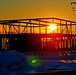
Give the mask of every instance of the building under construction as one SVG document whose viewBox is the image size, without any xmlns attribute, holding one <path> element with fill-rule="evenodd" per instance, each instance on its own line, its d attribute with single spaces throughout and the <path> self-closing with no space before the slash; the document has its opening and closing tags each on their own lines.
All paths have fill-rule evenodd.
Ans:
<svg viewBox="0 0 76 75">
<path fill-rule="evenodd" d="M 32 51 L 30 52 L 34 51 L 32 52 L 39 51 L 47 51 L 52 52 L 50 51 L 66 50 L 74 50 L 76 46 L 76 22 L 68 20 L 61 19 L 57 18 L 53 18 L 54 17 L 50 18 L 38 18 L 28 19 L 24 19 L 8 20 L 0 20 L 0 50 L 15 50 L 23 52 L 29 52 Z M 56 28 L 57 27 L 55 30 L 51 31 L 50 27 L 49 29 L 50 24 L 56 24 Z"/>
</svg>

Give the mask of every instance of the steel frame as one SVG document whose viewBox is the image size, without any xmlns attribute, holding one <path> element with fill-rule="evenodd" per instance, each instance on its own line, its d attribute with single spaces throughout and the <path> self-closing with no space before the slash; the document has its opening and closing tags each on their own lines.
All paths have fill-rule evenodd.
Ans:
<svg viewBox="0 0 76 75">
<path fill-rule="evenodd" d="M 57 29 L 55 33 L 65 34 L 69 34 L 73 35 L 76 34 L 76 22 L 68 20 L 61 19 L 57 18 L 34 18 L 32 19 L 24 19 L 10 20 L 1 20 L 0 23 L 0 31 L 1 29 L 0 34 L 14 34 L 29 33 L 37 33 L 42 34 L 43 32 L 42 31 L 42 27 L 44 29 L 44 33 L 48 34 L 46 33 L 48 33 L 48 29 L 46 28 L 50 25 L 49 24 L 53 23 L 57 24 L 57 28 L 59 28 L 58 31 Z M 36 30 L 39 32 L 34 31 Z"/>
<path fill-rule="evenodd" d="M 4 38 L 8 33 L 8 35 L 11 34 L 13 36 L 12 34 L 29 34 L 36 35 L 42 38 L 40 38 L 41 43 L 42 42 L 42 45 L 40 49 L 44 49 L 44 45 L 43 43 L 45 43 L 45 40 L 47 45 L 49 41 L 48 42 L 49 37 L 51 39 L 52 37 L 53 41 L 54 43 L 55 41 L 54 45 L 55 47 L 52 49 L 60 49 L 64 48 L 62 49 L 67 48 L 75 48 L 76 46 L 76 22 L 68 20 L 61 19 L 52 17 L 50 19 L 50 17 L 48 18 L 39 18 L 27 19 L 23 19 L 9 20 L 0 20 L 0 35 L 2 39 L 2 37 Z M 55 32 L 48 32 L 48 26 L 52 23 L 53 23 L 57 25 L 57 28 Z M 44 40 L 42 41 L 41 42 L 41 39 Z M 56 46 L 57 44 L 59 46 Z"/>
</svg>

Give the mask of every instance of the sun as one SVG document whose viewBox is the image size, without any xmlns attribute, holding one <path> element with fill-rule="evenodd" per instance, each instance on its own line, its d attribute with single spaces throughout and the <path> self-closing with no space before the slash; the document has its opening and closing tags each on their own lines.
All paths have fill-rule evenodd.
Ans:
<svg viewBox="0 0 76 75">
<path fill-rule="evenodd" d="M 55 31 L 57 27 L 57 25 L 55 24 L 51 24 L 50 23 L 49 28 L 51 31 Z"/>
</svg>

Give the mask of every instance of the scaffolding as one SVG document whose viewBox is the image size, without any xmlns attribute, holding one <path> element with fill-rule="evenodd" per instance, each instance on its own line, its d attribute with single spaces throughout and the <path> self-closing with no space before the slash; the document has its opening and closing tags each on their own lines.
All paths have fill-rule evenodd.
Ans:
<svg viewBox="0 0 76 75">
<path fill-rule="evenodd" d="M 6 49 L 8 48 L 5 48 L 5 44 L 10 41 L 12 41 L 7 45 L 9 45 L 9 49 L 14 49 L 12 48 L 19 50 L 19 49 L 27 51 L 31 51 L 32 48 L 32 51 L 41 51 L 39 50 L 45 51 L 49 51 L 60 50 L 58 49 L 62 50 L 67 49 L 65 50 L 71 49 L 69 50 L 75 49 L 76 45 L 76 22 L 68 20 L 61 19 L 52 17 L 50 18 L 38 18 L 28 19 L 24 19 L 8 20 L 0 20 L 0 39 L 1 39 L 0 41 L 2 41 L 0 44 L 1 45 L 0 49 L 4 49 L 4 48 Z M 50 28 L 49 29 L 50 24 L 56 24 L 57 28 L 52 32 Z M 20 43 L 24 43 L 22 45 L 24 46 L 22 46 L 20 45 L 22 44 Z M 20 46 L 22 47 L 20 48 L 17 47 L 21 47 Z M 16 43 L 17 45 L 14 44 Z M 14 46 L 18 46 L 16 47 Z"/>
</svg>

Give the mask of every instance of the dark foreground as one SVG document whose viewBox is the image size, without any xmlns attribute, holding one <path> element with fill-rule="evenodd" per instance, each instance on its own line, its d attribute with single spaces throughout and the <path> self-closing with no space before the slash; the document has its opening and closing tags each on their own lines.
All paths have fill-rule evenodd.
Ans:
<svg viewBox="0 0 76 75">
<path fill-rule="evenodd" d="M 70 75 L 75 74 L 76 74 L 76 70 L 74 71 L 70 71 L 66 72 L 68 71 L 64 72 L 60 72 L 50 73 L 44 73 L 32 74 L 30 75 L 52 75 L 63 74 L 72 74 Z"/>
</svg>

